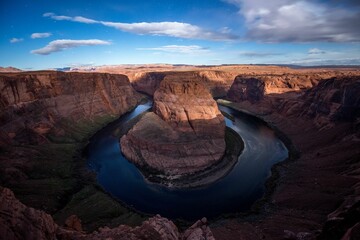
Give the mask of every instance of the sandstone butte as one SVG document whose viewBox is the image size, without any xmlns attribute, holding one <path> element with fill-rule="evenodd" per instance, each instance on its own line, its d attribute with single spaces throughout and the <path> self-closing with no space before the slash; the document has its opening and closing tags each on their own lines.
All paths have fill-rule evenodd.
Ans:
<svg viewBox="0 0 360 240">
<path fill-rule="evenodd" d="M 154 94 L 154 101 L 153 112 L 146 113 L 134 127 L 125 135 L 120 140 L 122 151 L 127 158 L 141 168 L 150 170 L 173 177 L 194 174 L 212 166 L 221 160 L 225 152 L 225 124 L 224 119 L 209 91 L 202 83 L 193 79 L 187 79 L 180 75 L 166 76 Z"/>
</svg>

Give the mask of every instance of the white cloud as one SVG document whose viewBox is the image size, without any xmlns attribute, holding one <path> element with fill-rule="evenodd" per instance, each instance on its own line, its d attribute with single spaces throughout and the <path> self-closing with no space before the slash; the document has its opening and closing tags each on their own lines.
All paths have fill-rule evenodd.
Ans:
<svg viewBox="0 0 360 240">
<path fill-rule="evenodd" d="M 151 48 L 137 48 L 137 50 L 141 50 L 158 51 L 166 52 L 171 53 L 193 54 L 205 53 L 209 52 L 208 48 L 206 48 L 196 45 L 187 45 L 189 46 L 183 45 L 168 45 L 164 46 Z"/>
<path fill-rule="evenodd" d="M 205 30 L 197 26 L 186 23 L 178 22 L 152 22 L 130 23 L 102 22 L 100 23 L 103 25 L 116 28 L 116 29 L 128 32 L 139 34 L 159 35 L 191 39 L 197 39 L 220 40 L 226 40 L 235 39 L 234 35 L 221 33 L 210 31 Z"/>
<path fill-rule="evenodd" d="M 316 48 L 311 48 L 310 50 L 309 48 L 308 54 L 312 55 L 321 54 L 325 54 L 326 52 L 327 51 Z"/>
<path fill-rule="evenodd" d="M 56 15 L 53 13 L 49 12 L 42 15 L 45 17 L 49 17 L 55 20 L 61 21 L 64 20 L 76 22 L 91 24 L 95 23 L 99 23 L 98 21 L 94 20 L 79 16 L 72 17 L 68 16 Z"/>
<path fill-rule="evenodd" d="M 49 44 L 42 48 L 30 51 L 34 54 L 46 55 L 50 54 L 54 52 L 58 52 L 61 51 L 65 49 L 73 48 L 81 46 L 88 46 L 103 45 L 107 45 L 111 44 L 110 42 L 96 39 L 83 40 L 79 40 L 61 39 L 63 40 L 59 40 L 51 41 Z"/>
<path fill-rule="evenodd" d="M 360 9 L 355 6 L 352 9 L 339 6 L 335 7 L 328 4 L 307 0 L 222 0 L 235 5 L 239 8 L 239 13 L 244 17 L 247 30 L 247 38 L 250 40 L 256 40 L 266 42 L 309 42 L 316 41 L 339 42 L 356 42 L 360 41 L 360 28 L 357 26 L 360 21 Z"/>
<path fill-rule="evenodd" d="M 14 43 L 21 42 L 25 39 L 21 38 L 12 38 L 11 40 L 10 38 L 10 43 Z"/>
<path fill-rule="evenodd" d="M 143 35 L 151 35 L 168 36 L 182 38 L 195 39 L 220 40 L 233 40 L 238 37 L 232 34 L 231 34 L 229 29 L 226 28 L 227 32 L 222 31 L 222 32 L 211 31 L 203 29 L 200 27 L 188 23 L 176 22 L 147 22 L 131 23 L 127 23 L 104 21 L 99 21 L 79 16 L 74 17 L 64 16 L 55 15 L 54 13 L 46 13 L 42 15 L 45 17 L 49 17 L 55 20 L 61 20 L 77 22 L 91 24 L 101 24 L 108 27 L 112 27 L 121 31 L 133 33 Z"/>
<path fill-rule="evenodd" d="M 46 38 L 51 36 L 52 34 L 48 32 L 44 32 L 46 33 L 35 33 L 31 34 L 31 38 L 33 39 L 42 38 Z"/>
</svg>

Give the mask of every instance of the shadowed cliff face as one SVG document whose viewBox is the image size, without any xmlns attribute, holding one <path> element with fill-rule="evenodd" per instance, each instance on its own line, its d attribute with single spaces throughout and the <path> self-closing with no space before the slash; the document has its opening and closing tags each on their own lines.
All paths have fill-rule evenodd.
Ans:
<svg viewBox="0 0 360 240">
<path fill-rule="evenodd" d="M 289 88 L 282 85 L 282 82 L 276 84 L 269 78 L 263 77 L 253 78 L 249 78 L 238 76 L 235 80 L 227 95 L 228 99 L 234 102 L 258 104 L 262 106 L 265 112 L 279 111 L 288 116 L 295 116 L 299 118 L 307 117 L 314 119 L 314 123 L 320 127 L 342 121 L 353 121 L 359 117 L 360 95 L 360 82 L 358 76 L 338 77 L 322 80 L 320 80 L 314 87 L 307 89 L 307 83 L 298 83 Z"/>
<path fill-rule="evenodd" d="M 168 76 L 161 83 L 159 88 L 154 95 L 154 113 L 148 113 L 129 131 L 127 135 L 121 138 L 121 144 L 122 150 L 126 157 L 137 164 L 143 167 L 147 167 L 168 175 L 176 175 L 191 174 L 204 169 L 218 162 L 222 157 L 225 151 L 225 124 L 224 119 L 217 107 L 216 103 L 209 92 L 201 82 L 185 79 L 181 77 Z"/>
<path fill-rule="evenodd" d="M 237 78 L 228 94 L 233 103 L 229 103 L 232 107 L 243 110 L 260 117 L 282 131 L 292 142 L 291 147 L 301 154 L 295 161 L 286 162 L 276 168 L 279 179 L 278 186 L 271 198 L 273 209 L 264 209 L 265 215 L 261 222 L 241 224 L 228 222 L 224 227 L 214 228 L 213 231 L 216 238 L 225 239 L 234 233 L 227 232 L 226 228 L 236 229 L 252 239 L 302 239 L 305 235 L 307 239 L 357 239 L 359 226 L 359 202 L 360 136 L 359 117 L 360 76 L 343 76 L 321 80 L 312 88 L 290 92 L 266 94 L 267 83 L 265 79 L 264 93 L 259 101 L 250 94 L 242 94 L 242 87 L 249 89 L 253 86 L 251 81 L 247 82 L 241 77 Z"/>
<path fill-rule="evenodd" d="M 78 122 L 82 120 L 93 120 L 97 117 L 106 115 L 111 116 L 117 116 L 122 114 L 135 106 L 139 98 L 137 94 L 132 88 L 126 76 L 121 75 L 99 74 L 68 73 L 52 72 L 38 72 L 34 73 L 8 74 L 0 75 L 0 131 L 1 133 L 0 142 L 15 143 L 39 143 L 48 141 L 47 135 L 61 136 L 65 134 L 58 124 L 65 119 L 68 121 Z"/>
<path fill-rule="evenodd" d="M 227 96 L 231 101 L 238 102 L 244 101 L 257 102 L 263 99 L 265 95 L 274 94 L 279 94 L 289 92 L 299 92 L 310 88 L 317 85 L 320 80 L 328 75 L 306 75 L 284 74 L 282 75 L 269 75 L 271 76 L 264 75 L 254 76 L 240 75 L 236 77 L 230 89 L 227 94 Z"/>
<path fill-rule="evenodd" d="M 342 122 L 347 121 L 351 122 L 360 117 L 360 77 L 345 77 L 343 78 L 334 78 L 321 82 L 315 87 L 307 92 L 304 97 L 306 100 L 305 104 L 308 108 L 307 115 L 314 117 L 321 116 L 331 121 Z"/>
<path fill-rule="evenodd" d="M 185 71 L 187 72 L 150 72 L 135 74 L 132 78 L 132 84 L 134 88 L 138 91 L 146 93 L 149 95 L 154 95 L 155 91 L 159 88 L 161 81 L 165 79 L 165 77 L 172 78 L 176 78 L 180 77 L 184 79 L 200 82 L 206 86 L 214 98 L 215 97 L 225 96 L 231 85 L 234 79 L 237 74 L 233 72 L 213 71 L 195 71 L 191 72 Z"/>
</svg>

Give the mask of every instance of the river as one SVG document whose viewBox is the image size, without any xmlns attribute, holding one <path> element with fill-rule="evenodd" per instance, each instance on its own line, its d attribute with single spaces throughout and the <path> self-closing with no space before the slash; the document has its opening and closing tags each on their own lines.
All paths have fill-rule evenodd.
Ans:
<svg viewBox="0 0 360 240">
<path fill-rule="evenodd" d="M 275 164 L 286 159 L 288 155 L 287 149 L 271 128 L 258 119 L 227 107 L 219 105 L 220 110 L 233 116 L 233 121 L 225 117 L 226 125 L 236 131 L 242 138 L 244 142 L 244 149 L 233 169 L 224 177 L 213 183 L 202 187 L 187 189 L 173 189 L 146 181 L 140 171 L 122 155 L 118 138 L 113 134 L 125 122 L 150 109 L 153 103 L 149 102 L 138 106 L 131 112 L 126 114 L 94 135 L 91 139 L 87 149 L 88 165 L 97 175 L 97 180 L 104 190 L 111 194 L 114 198 L 139 211 L 151 214 L 158 214 L 172 219 L 179 218 L 190 220 L 198 219 L 204 217 L 212 218 L 227 213 L 242 212 L 248 210 L 255 201 L 262 197 L 265 191 L 265 182 L 271 174 L 271 167 Z"/>
</svg>

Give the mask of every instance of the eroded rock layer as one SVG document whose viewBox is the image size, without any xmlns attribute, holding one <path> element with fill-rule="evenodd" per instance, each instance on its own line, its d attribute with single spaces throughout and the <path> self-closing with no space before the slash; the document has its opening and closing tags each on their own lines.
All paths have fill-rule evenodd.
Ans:
<svg viewBox="0 0 360 240">
<path fill-rule="evenodd" d="M 154 95 L 154 105 L 153 109 L 154 113 L 147 113 L 141 119 L 127 134 L 121 138 L 121 148 L 126 157 L 138 165 L 144 168 L 148 168 L 167 175 L 178 175 L 191 174 L 207 168 L 220 161 L 224 154 L 225 150 L 225 124 L 224 119 L 211 95 L 205 86 L 199 82 L 172 76 L 166 78 L 161 83 L 159 88 Z"/>
</svg>

